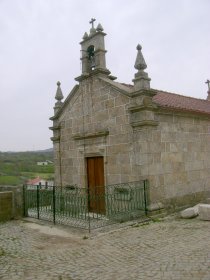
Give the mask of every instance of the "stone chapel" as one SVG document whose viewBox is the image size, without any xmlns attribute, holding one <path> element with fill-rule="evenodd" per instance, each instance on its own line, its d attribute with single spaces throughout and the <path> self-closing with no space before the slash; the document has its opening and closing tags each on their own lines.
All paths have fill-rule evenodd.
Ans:
<svg viewBox="0 0 210 280">
<path fill-rule="evenodd" d="M 84 188 L 88 188 L 90 178 L 88 174 L 91 169 L 96 184 L 105 186 L 147 179 L 149 183 L 148 197 L 149 201 L 148 211 L 155 211 L 163 208 L 170 211 L 183 206 L 189 206 L 204 199 L 210 195 L 210 89 L 206 100 L 189 97 L 151 88 L 149 75 L 145 71 L 147 66 L 143 56 L 141 44 L 137 46 L 137 55 L 135 63 L 136 72 L 131 84 L 117 82 L 116 77 L 112 76 L 106 65 L 105 33 L 101 24 L 94 28 L 94 20 L 92 24 L 89 34 L 85 32 L 81 42 L 81 50 L 82 74 L 75 79 L 77 83 L 63 102 L 63 96 L 59 82 L 57 83 L 56 102 L 54 107 L 53 126 L 50 128 L 53 132 L 52 142 L 53 140 L 55 163 L 55 184 L 59 186 L 74 185 Z"/>
</svg>

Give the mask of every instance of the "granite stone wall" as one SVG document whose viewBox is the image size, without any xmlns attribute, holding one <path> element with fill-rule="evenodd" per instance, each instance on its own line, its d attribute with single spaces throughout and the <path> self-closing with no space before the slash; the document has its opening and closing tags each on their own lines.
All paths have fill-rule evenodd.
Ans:
<svg viewBox="0 0 210 280">
<path fill-rule="evenodd" d="M 59 118 L 54 121 L 54 126 L 60 126 L 54 131 L 54 135 L 58 140 L 54 141 L 55 161 L 55 180 L 57 185 L 68 185 L 75 184 L 81 187 L 87 187 L 86 157 L 95 156 L 104 156 L 105 185 L 123 183 L 145 179 L 149 180 L 150 209 L 154 210 L 163 207 L 173 209 L 180 206 L 193 204 L 209 195 L 210 185 L 210 122 L 205 116 L 171 111 L 159 108 L 151 104 L 151 98 L 142 94 L 135 97 L 124 94 L 96 77 L 92 77 L 81 82 L 77 91 L 66 106 Z M 135 104 L 139 105 L 139 109 L 129 109 Z"/>
<path fill-rule="evenodd" d="M 23 214 L 23 198 L 22 187 L 20 186 L 0 186 L 0 221 L 3 221 L 16 218 L 20 218 Z"/>
<path fill-rule="evenodd" d="M 126 108 L 130 101 L 129 98 L 114 90 L 105 83 L 101 82 L 94 78 L 91 82 L 84 81 L 80 85 L 79 91 L 72 99 L 70 108 L 66 108 L 65 112 L 58 121 L 61 125 L 60 134 L 60 143 L 54 143 L 56 162 L 56 184 L 60 184 L 60 172 L 63 185 L 70 184 L 76 184 L 80 186 L 86 186 L 86 163 L 85 158 L 91 156 L 104 156 L 105 168 L 105 181 L 106 185 L 116 183 L 132 181 L 137 179 L 131 168 L 131 158 L 130 151 L 132 151 L 132 128 L 129 123 L 129 113 Z M 61 158 L 61 168 L 58 166 Z"/>
<path fill-rule="evenodd" d="M 136 131 L 136 138 L 134 155 L 137 167 L 142 176 L 148 177 L 150 184 L 150 196 L 151 206 L 157 202 L 161 202 L 167 209 L 172 210 L 178 207 L 192 205 L 203 200 L 210 195 L 210 136 L 209 132 L 210 124 L 209 120 L 201 117 L 173 112 L 162 112 L 160 111 L 155 114 L 158 121 L 158 126 L 152 129 L 147 129 Z"/>
</svg>

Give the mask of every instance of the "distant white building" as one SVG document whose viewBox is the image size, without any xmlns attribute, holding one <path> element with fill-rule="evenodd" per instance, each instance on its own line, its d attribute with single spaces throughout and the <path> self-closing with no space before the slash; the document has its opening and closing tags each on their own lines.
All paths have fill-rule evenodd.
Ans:
<svg viewBox="0 0 210 280">
<path fill-rule="evenodd" d="M 49 164 L 45 161 L 46 162 L 37 162 L 37 165 L 42 166 L 47 165 Z"/>
<path fill-rule="evenodd" d="M 37 162 L 37 165 L 41 166 L 45 166 L 51 164 L 53 164 L 53 162 L 49 160 L 48 160 L 41 162 Z"/>
</svg>

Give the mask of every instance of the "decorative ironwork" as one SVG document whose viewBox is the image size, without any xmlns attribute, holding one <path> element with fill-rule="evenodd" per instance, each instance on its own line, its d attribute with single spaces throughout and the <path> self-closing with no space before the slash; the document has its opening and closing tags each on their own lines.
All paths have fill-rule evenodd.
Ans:
<svg viewBox="0 0 210 280">
<path fill-rule="evenodd" d="M 24 214 L 27 216 L 43 220 L 51 221 L 55 223 L 63 224 L 90 230 L 96 228 L 140 217 L 147 214 L 147 180 L 142 181 L 111 185 L 105 187 L 105 193 L 101 194 L 98 186 L 94 193 L 90 192 L 85 188 L 81 188 L 75 185 L 67 186 L 62 188 L 58 186 L 49 187 L 38 185 L 39 186 L 25 185 L 23 187 L 24 201 Z M 91 206 L 94 206 L 94 211 L 90 212 Z"/>
</svg>

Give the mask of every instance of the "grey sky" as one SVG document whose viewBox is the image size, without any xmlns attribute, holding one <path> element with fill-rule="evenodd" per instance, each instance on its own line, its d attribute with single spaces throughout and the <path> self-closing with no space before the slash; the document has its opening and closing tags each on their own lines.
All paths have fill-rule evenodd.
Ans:
<svg viewBox="0 0 210 280">
<path fill-rule="evenodd" d="M 96 18 L 96 24 L 101 23 L 106 33 L 107 67 L 121 82 L 131 83 L 135 73 L 134 64 L 136 56 L 136 46 L 139 42 L 143 47 L 142 51 L 148 67 L 147 71 L 151 79 L 151 87 L 194 97 L 206 99 L 207 91 L 206 79 L 210 77 L 210 0 L 178 0 L 174 1 L 164 0 L 108 0 L 104 1 L 100 0 L 0 0 L 0 106 L 0 151 L 20 151 L 42 149 L 53 147 L 50 138 L 52 134 L 48 127 L 52 125 L 49 119 L 53 114 L 53 107 L 55 102 L 56 82 L 60 80 L 63 93 L 65 98 L 75 84 L 74 78 L 80 75 L 80 42 L 84 32 L 90 29 L 89 21 L 92 16 Z"/>
</svg>

